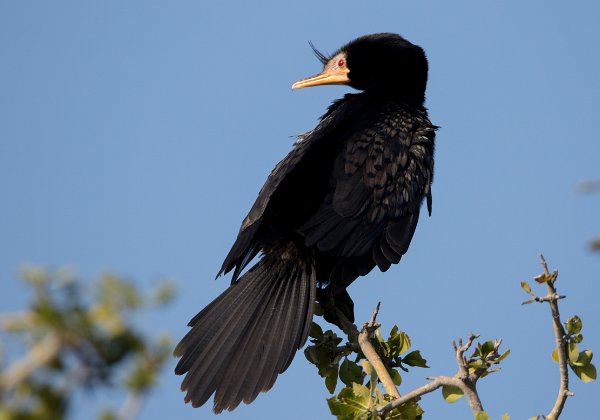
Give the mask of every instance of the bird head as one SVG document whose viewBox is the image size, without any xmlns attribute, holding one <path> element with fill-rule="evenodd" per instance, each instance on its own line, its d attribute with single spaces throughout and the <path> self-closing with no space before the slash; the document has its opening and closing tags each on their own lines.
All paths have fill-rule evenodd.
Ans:
<svg viewBox="0 0 600 420">
<path fill-rule="evenodd" d="M 341 48 L 332 55 L 328 56 L 320 52 L 311 44 L 315 54 L 324 66 L 321 73 L 298 81 L 292 85 L 292 89 L 299 89 L 312 86 L 336 84 L 348 85 L 356 89 L 393 98 L 418 105 L 423 105 L 427 78 L 428 66 L 424 51 L 418 46 L 411 43 L 397 34 L 382 33 L 363 36 L 352 41 Z"/>
</svg>

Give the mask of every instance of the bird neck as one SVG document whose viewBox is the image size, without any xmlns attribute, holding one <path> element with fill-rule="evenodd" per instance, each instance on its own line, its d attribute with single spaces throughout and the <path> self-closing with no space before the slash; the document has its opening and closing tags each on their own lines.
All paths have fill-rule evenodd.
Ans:
<svg viewBox="0 0 600 420">
<path fill-rule="evenodd" d="M 411 91 L 406 89 L 397 90 L 388 88 L 376 89 L 369 89 L 364 91 L 363 94 L 367 97 L 371 99 L 384 100 L 407 105 L 411 107 L 422 108 L 424 107 L 425 97 L 424 91 L 415 90 Z"/>
</svg>

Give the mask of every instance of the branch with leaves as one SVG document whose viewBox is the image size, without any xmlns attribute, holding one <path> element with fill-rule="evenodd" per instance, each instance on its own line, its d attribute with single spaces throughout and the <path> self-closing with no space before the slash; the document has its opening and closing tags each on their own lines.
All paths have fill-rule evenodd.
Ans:
<svg viewBox="0 0 600 420">
<path fill-rule="evenodd" d="M 170 344 L 166 336 L 157 340 L 146 337 L 135 329 L 129 320 L 133 314 L 148 305 L 165 305 L 173 295 L 172 285 L 165 284 L 156 290 L 153 297 L 146 297 L 139 293 L 132 283 L 111 275 L 105 275 L 92 284 L 79 281 L 68 270 L 49 271 L 29 268 L 22 277 L 34 290 L 34 300 L 30 309 L 21 313 L 0 315 L 0 331 L 7 337 L 28 344 L 23 357 L 6 364 L 0 364 L 0 418 L 64 418 L 74 393 L 82 388 L 114 387 L 115 377 L 124 375 L 123 387 L 128 396 L 118 414 L 110 410 L 103 413 L 102 419 L 132 419 L 137 416 L 145 395 L 155 384 L 157 375 L 170 353 Z"/>
<path fill-rule="evenodd" d="M 306 359 L 317 366 L 319 375 L 325 378 L 325 385 L 331 394 L 335 394 L 338 379 L 346 386 L 337 394 L 327 400 L 331 413 L 339 419 L 371 419 L 388 418 L 419 419 L 424 412 L 418 403 L 422 396 L 440 389 L 445 400 L 451 404 L 464 396 L 476 420 L 489 420 L 478 394 L 476 386 L 480 379 L 500 369 L 498 365 L 510 354 L 510 350 L 500 351 L 502 340 L 475 343 L 479 335 L 470 334 L 465 343 L 461 340 L 452 343 L 455 355 L 458 371 L 454 376 L 430 376 L 426 378 L 430 382 L 401 396 L 397 388 L 402 382 L 400 371 L 407 372 L 409 367 L 428 367 L 425 360 L 417 349 L 409 353 L 412 344 L 407 334 L 394 325 L 387 340 L 382 337 L 376 318 L 379 310 L 379 303 L 370 321 L 364 324 L 361 330 L 346 319 L 341 311 L 337 313 L 347 338 L 346 343 L 331 330 L 324 332 L 318 324 L 313 323 L 310 334 L 311 344 L 305 350 Z M 535 278 L 537 283 L 547 285 L 548 293 L 544 296 L 534 295 L 528 283 L 522 281 L 521 286 L 532 298 L 523 304 L 537 302 L 548 303 L 551 309 L 556 345 L 551 357 L 559 364 L 560 384 L 557 400 L 549 414 L 532 418 L 558 420 L 567 398 L 572 395 L 568 388 L 568 366 L 585 383 L 596 379 L 596 368 L 591 362 L 593 354 L 591 350 L 579 351 L 577 344 L 582 342 L 582 321 L 577 315 L 571 318 L 562 326 L 557 301 L 565 297 L 558 294 L 555 287 L 558 272 L 550 273 L 542 256 L 543 273 Z M 472 347 L 474 352 L 468 357 L 464 356 Z M 321 315 L 322 311 L 317 307 L 316 314 Z M 508 420 L 509 416 L 505 414 L 501 419 Z"/>
<path fill-rule="evenodd" d="M 558 419 L 561 414 L 568 397 L 575 395 L 569 389 L 569 381 L 568 366 L 584 382 L 589 382 L 596 379 L 596 368 L 591 362 L 593 355 L 592 350 L 579 351 L 578 346 L 583 340 L 581 332 L 583 324 L 581 318 L 575 315 L 565 322 L 563 327 L 558 306 L 558 301 L 566 297 L 557 293 L 555 284 L 558 278 L 558 271 L 549 272 L 545 258 L 541 254 L 540 261 L 544 272 L 533 279 L 538 283 L 547 287 L 547 294 L 541 297 L 534 294 L 528 282 L 521 282 L 521 287 L 532 298 L 522 303 L 526 305 L 535 302 L 548 303 L 551 311 L 556 346 L 552 354 L 552 359 L 559 364 L 560 383 L 556 401 L 550 412 L 546 416 L 542 415 L 532 418 L 553 420 Z"/>
<path fill-rule="evenodd" d="M 461 338 L 458 345 L 453 342 L 458 368 L 458 373 L 452 377 L 445 376 L 427 377 L 430 383 L 410 392 L 404 396 L 395 400 L 378 410 L 378 415 L 383 418 L 392 410 L 408 401 L 415 399 L 441 388 L 444 399 L 450 403 L 458 401 L 464 394 L 467 398 L 468 403 L 476 419 L 483 419 L 487 418 L 480 399 L 476 389 L 476 384 L 479 379 L 500 369 L 494 367 L 510 354 L 510 349 L 500 355 L 499 350 L 502 340 L 488 341 L 482 344 L 478 343 L 477 348 L 468 360 L 464 355 L 471 347 L 478 335 L 471 334 L 464 346 Z"/>
<path fill-rule="evenodd" d="M 495 366 L 508 355 L 509 351 L 499 354 L 501 340 L 478 343 L 472 355 L 468 358 L 463 356 L 472 346 L 478 336 L 471 334 L 466 342 L 453 343 L 459 371 L 454 377 L 445 376 L 429 377 L 430 383 L 401 396 L 397 388 L 402 382 L 400 371 L 408 372 L 409 367 L 428 367 L 419 350 L 408 352 L 411 347 L 411 340 L 405 332 L 399 332 L 397 326 L 393 327 L 387 340 L 381 336 L 380 325 L 375 321 L 379 309 L 378 305 L 370 321 L 365 323 L 360 333 L 355 325 L 350 323 L 338 313 L 349 340 L 344 345 L 340 346 L 343 340 L 330 330 L 323 332 L 319 325 L 314 322 L 311 332 L 311 345 L 305 351 L 306 358 L 318 367 L 320 375 L 325 378 L 325 383 L 330 393 L 334 394 L 338 379 L 346 386 L 335 396 L 327 400 L 331 413 L 341 419 L 367 418 L 365 419 L 388 418 L 419 419 L 424 412 L 418 404 L 421 396 L 441 388 L 444 398 L 449 402 L 455 402 L 465 394 L 475 416 L 484 410 L 477 393 L 475 385 L 480 378 L 498 370 Z M 382 385 L 384 392 L 380 390 L 378 385 Z"/>
</svg>

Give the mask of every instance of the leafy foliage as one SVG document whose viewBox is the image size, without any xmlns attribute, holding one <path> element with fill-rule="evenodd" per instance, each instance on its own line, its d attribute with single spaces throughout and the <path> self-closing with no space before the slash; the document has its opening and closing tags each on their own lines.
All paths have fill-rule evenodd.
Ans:
<svg viewBox="0 0 600 420">
<path fill-rule="evenodd" d="M 569 366 L 578 378 L 584 382 L 590 382 L 597 379 L 597 375 L 596 367 L 591 363 L 594 353 L 590 350 L 579 351 L 578 345 L 583 341 L 583 336 L 581 333 L 583 327 L 583 323 L 580 317 L 576 315 L 568 319 L 564 324 L 565 335 L 564 338 L 565 352 L 567 355 L 567 362 Z M 556 281 L 559 273 L 556 271 L 549 275 L 544 273 L 534 278 L 538 284 L 549 284 L 553 286 Z M 527 282 L 521 282 L 521 286 L 524 291 L 534 299 L 523 302 L 523 304 L 529 304 L 536 300 L 536 298 Z M 558 348 L 555 348 L 551 355 L 552 359 L 558 363 Z"/>
<path fill-rule="evenodd" d="M 131 318 L 148 304 L 165 305 L 173 295 L 173 287 L 167 283 L 159 287 L 152 298 L 143 297 L 133 284 L 113 275 L 106 274 L 93 283 L 84 283 L 65 270 L 50 271 L 29 268 L 22 277 L 34 290 L 34 298 L 29 310 L 19 314 L 2 316 L 2 331 L 16 343 L 26 343 L 25 356 L 9 364 L 0 364 L 0 418 L 29 419 L 57 419 L 66 417 L 74 393 L 81 389 L 96 389 L 103 386 L 114 386 L 115 381 L 120 381 L 125 390 L 138 399 L 155 385 L 158 373 L 170 353 L 170 343 L 166 337 L 152 339 L 144 336 L 131 325 Z M 116 414 L 108 409 L 101 418 L 116 418 Z"/>
<path fill-rule="evenodd" d="M 320 326 L 313 322 L 310 333 L 312 344 L 305 349 L 305 357 L 317 367 L 319 375 L 324 378 L 326 387 L 330 393 L 334 394 L 339 380 L 345 385 L 338 394 L 327 400 L 331 413 L 341 420 L 360 419 L 378 419 L 377 410 L 389 403 L 393 399 L 380 390 L 377 374 L 360 350 L 348 341 L 340 346 L 344 340 L 331 330 L 323 332 Z M 396 385 L 400 385 L 402 381 L 400 370 L 408 373 L 408 367 L 428 367 L 425 360 L 418 350 L 408 352 L 411 347 L 411 341 L 407 334 L 399 331 L 397 326 L 393 326 L 387 339 L 382 338 L 379 328 L 371 338 L 371 342 L 378 353 Z M 386 419 L 420 419 L 423 411 L 415 401 L 404 404 L 386 414 Z"/>
<path fill-rule="evenodd" d="M 500 342 L 488 341 L 483 343 L 477 343 L 472 355 L 466 361 L 469 375 L 474 375 L 479 379 L 500 370 L 500 368 L 496 366 L 510 354 L 510 349 L 501 354 L 497 352 Z M 442 395 L 446 402 L 453 403 L 457 401 L 464 395 L 462 390 L 455 386 L 451 386 L 447 385 L 442 387 Z"/>
<path fill-rule="evenodd" d="M 590 350 L 579 351 L 578 344 L 584 340 L 581 331 L 583 326 L 582 321 L 576 314 L 564 323 L 565 329 L 567 333 L 565 337 L 566 353 L 568 357 L 567 361 L 569 366 L 579 379 L 585 382 L 590 382 L 597 379 L 597 375 L 596 367 L 591 363 L 594 353 Z M 558 348 L 555 348 L 551 356 L 554 361 L 558 363 Z"/>
</svg>

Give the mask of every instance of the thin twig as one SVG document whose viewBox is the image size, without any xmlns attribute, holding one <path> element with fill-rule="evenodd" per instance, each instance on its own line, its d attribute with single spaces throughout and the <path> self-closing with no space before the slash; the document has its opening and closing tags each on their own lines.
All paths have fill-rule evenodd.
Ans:
<svg viewBox="0 0 600 420">
<path fill-rule="evenodd" d="M 550 302 L 555 301 L 566 298 L 566 296 L 564 295 L 552 294 L 551 296 L 550 294 L 546 296 L 540 297 L 532 294 L 532 299 L 533 301 L 542 303 L 543 302 Z"/>
<path fill-rule="evenodd" d="M 388 394 L 394 398 L 400 398 L 400 395 L 387 369 L 383 363 L 379 355 L 373 346 L 370 340 L 371 335 L 381 326 L 375 321 L 380 307 L 380 303 L 378 303 L 369 322 L 365 323 L 361 331 L 358 336 L 358 343 L 363 353 L 375 370 L 387 394 Z"/>
<path fill-rule="evenodd" d="M 550 413 L 546 415 L 546 419 L 551 420 L 556 420 L 561 414 L 568 397 L 574 395 L 568 390 L 569 382 L 567 363 L 566 339 L 565 339 L 566 333 L 561 322 L 558 304 L 558 300 L 560 297 L 557 293 L 553 281 L 546 282 L 548 291 L 548 295 L 540 301 L 549 302 L 553 321 L 553 329 L 555 337 L 560 375 L 560 385 L 556 401 Z M 551 276 L 544 256 L 540 255 L 541 264 L 546 276 Z M 556 278 L 557 273 L 555 270 L 554 277 Z"/>
<path fill-rule="evenodd" d="M 456 358 L 459 371 L 461 378 L 465 379 L 469 378 L 469 376 L 466 357 L 464 357 L 464 353 L 470 348 L 474 340 L 480 336 L 470 333 L 466 344 L 464 346 L 462 339 L 459 339 L 458 347 L 455 341 L 451 342 L 455 351 Z"/>
</svg>

